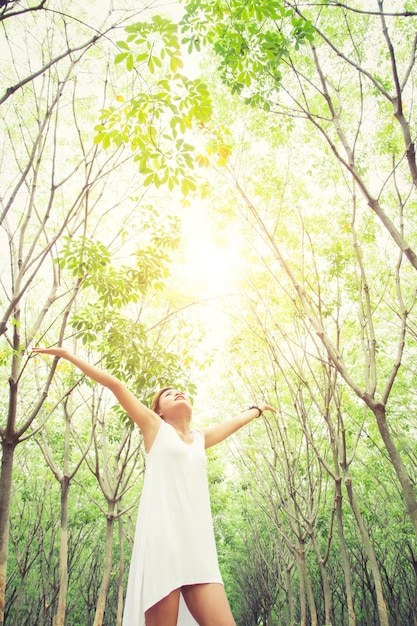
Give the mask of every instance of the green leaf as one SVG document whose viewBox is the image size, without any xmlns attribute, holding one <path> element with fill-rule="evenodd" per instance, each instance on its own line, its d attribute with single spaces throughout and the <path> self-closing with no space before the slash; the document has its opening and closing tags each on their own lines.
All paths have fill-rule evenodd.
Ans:
<svg viewBox="0 0 417 626">
<path fill-rule="evenodd" d="M 126 60 L 126 67 L 128 71 L 131 71 L 133 68 L 134 67 L 133 56 L 131 53 L 129 53 Z"/>
<path fill-rule="evenodd" d="M 117 41 L 116 44 L 120 49 L 129 51 L 130 49 L 128 45 L 125 41 L 121 40 L 122 41 Z"/>
<path fill-rule="evenodd" d="M 116 56 L 113 63 L 118 64 L 122 62 L 127 58 L 128 55 L 129 54 L 124 52 L 117 55 Z"/>
<path fill-rule="evenodd" d="M 149 55 L 146 51 L 146 53 L 141 53 L 136 56 L 136 62 L 139 63 L 144 62 L 142 61 L 147 61 L 149 57 Z"/>
<path fill-rule="evenodd" d="M 152 184 L 153 183 L 155 174 L 153 172 L 150 174 L 144 179 L 143 184 L 146 187 Z"/>
</svg>

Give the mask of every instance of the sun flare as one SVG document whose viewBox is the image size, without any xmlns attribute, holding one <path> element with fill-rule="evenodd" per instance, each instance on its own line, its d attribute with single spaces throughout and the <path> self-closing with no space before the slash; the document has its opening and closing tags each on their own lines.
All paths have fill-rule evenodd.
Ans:
<svg viewBox="0 0 417 626">
<path fill-rule="evenodd" d="M 236 239 L 231 241 L 217 236 L 203 211 L 194 211 L 184 222 L 183 272 L 186 276 L 187 283 L 191 284 L 195 294 L 201 298 L 214 298 L 228 295 L 236 290 L 236 282 L 239 265 L 239 253 Z"/>
</svg>

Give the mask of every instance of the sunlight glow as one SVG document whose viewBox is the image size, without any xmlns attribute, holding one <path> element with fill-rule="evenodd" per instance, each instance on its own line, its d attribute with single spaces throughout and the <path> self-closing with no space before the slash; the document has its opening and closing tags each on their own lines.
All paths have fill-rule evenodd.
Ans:
<svg viewBox="0 0 417 626">
<path fill-rule="evenodd" d="M 236 240 L 223 240 L 214 233 L 208 217 L 204 214 L 204 209 L 194 207 L 192 213 L 184 218 L 183 227 L 184 240 L 183 255 L 183 266 L 182 271 L 186 276 L 186 282 L 192 286 L 195 295 L 201 298 L 211 298 L 228 295 L 236 290 L 236 281 L 239 270 L 239 254 Z"/>
<path fill-rule="evenodd" d="M 220 249 L 212 242 L 208 239 L 198 237 L 188 244 L 186 267 L 191 279 L 196 286 L 201 295 L 205 297 L 215 297 L 221 295 L 226 295 L 228 291 L 232 288 L 232 256 L 230 251 Z"/>
</svg>

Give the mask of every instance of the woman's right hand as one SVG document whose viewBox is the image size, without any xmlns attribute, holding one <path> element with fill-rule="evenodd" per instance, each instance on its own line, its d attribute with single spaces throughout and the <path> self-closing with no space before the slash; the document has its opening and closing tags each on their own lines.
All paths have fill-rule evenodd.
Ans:
<svg viewBox="0 0 417 626">
<path fill-rule="evenodd" d="M 39 354 L 39 353 L 44 354 L 49 354 L 53 356 L 55 356 L 59 358 L 67 358 L 70 354 L 68 350 L 64 348 L 58 347 L 48 348 L 36 347 L 32 349 L 32 353 Z"/>
</svg>

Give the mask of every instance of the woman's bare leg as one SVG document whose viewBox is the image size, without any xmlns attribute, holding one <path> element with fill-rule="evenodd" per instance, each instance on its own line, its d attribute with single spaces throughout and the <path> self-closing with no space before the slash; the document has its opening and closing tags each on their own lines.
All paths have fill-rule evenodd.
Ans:
<svg viewBox="0 0 417 626">
<path fill-rule="evenodd" d="M 200 626 L 236 626 L 223 585 L 216 583 L 206 583 L 186 586 L 182 587 L 182 593 L 187 606 L 194 618 Z"/>
<path fill-rule="evenodd" d="M 158 602 L 145 612 L 145 620 L 146 626 L 177 626 L 177 622 L 179 609 L 180 589 L 176 589 L 167 596 Z"/>
</svg>

